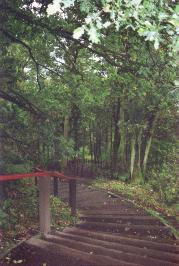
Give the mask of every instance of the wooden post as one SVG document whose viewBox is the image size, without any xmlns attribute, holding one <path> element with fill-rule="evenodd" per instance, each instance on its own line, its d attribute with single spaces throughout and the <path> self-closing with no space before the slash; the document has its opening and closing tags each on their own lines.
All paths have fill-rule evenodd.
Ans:
<svg viewBox="0 0 179 266">
<path fill-rule="evenodd" d="M 54 189 L 54 196 L 57 197 L 59 196 L 59 181 L 58 177 L 54 177 L 54 183 L 53 181 Z"/>
<path fill-rule="evenodd" d="M 3 200 L 4 198 L 4 184 L 1 180 L 0 182 L 0 200 Z"/>
<path fill-rule="evenodd" d="M 42 237 L 47 234 L 50 233 L 50 225 L 51 221 L 50 216 L 50 177 L 40 177 L 39 180 L 39 209 L 40 227 L 40 232 L 42 236 Z"/>
<path fill-rule="evenodd" d="M 69 183 L 69 204 L 71 208 L 71 214 L 72 216 L 76 216 L 76 180 L 70 180 Z"/>
</svg>

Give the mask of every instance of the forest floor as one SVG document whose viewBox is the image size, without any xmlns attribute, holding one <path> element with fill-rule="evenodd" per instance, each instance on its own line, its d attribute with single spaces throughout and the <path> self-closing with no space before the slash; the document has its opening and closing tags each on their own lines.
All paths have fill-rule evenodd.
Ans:
<svg viewBox="0 0 179 266">
<path fill-rule="evenodd" d="M 131 201 L 121 194 L 116 195 L 112 193 L 98 189 L 86 184 L 78 184 L 77 189 L 77 207 L 79 211 L 80 221 L 75 226 L 66 228 L 62 233 L 56 232 L 47 239 L 43 240 L 32 238 L 15 248 L 0 261 L 1 266 L 15 265 L 30 266 L 66 266 L 111 265 L 154 265 L 178 265 L 179 259 L 179 252 L 178 243 L 169 228 L 162 224 L 160 220 L 151 216 L 142 208 L 137 206 Z M 64 201 L 68 201 L 68 188 L 65 184 L 60 187 L 61 191 L 61 196 Z M 123 251 L 116 250 L 119 244 Z"/>
<path fill-rule="evenodd" d="M 4 256 L 7 252 L 15 247 L 19 247 L 19 244 L 23 243 L 28 239 L 38 234 L 39 230 L 38 216 L 38 212 L 37 205 L 38 207 L 37 199 L 35 200 L 36 206 L 31 205 L 27 206 L 25 203 L 32 200 L 32 196 L 38 196 L 33 194 L 30 198 L 28 197 L 18 197 L 14 199 L 9 200 L 11 204 L 6 210 L 7 214 L 6 221 L 6 227 L 4 230 L 0 229 L 0 258 Z M 71 216 L 71 211 L 67 204 L 63 202 L 58 198 L 51 196 L 51 210 L 52 220 L 51 229 L 63 230 L 67 226 L 74 225 L 76 221 L 76 218 Z M 11 210 L 13 210 L 13 214 L 12 216 Z"/>
</svg>

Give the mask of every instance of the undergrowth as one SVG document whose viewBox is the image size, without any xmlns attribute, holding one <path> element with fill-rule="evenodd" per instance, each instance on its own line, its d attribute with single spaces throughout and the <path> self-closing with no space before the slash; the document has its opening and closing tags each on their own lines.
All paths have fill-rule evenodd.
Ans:
<svg viewBox="0 0 179 266">
<path fill-rule="evenodd" d="M 147 208 L 151 208 L 157 211 L 165 213 L 167 215 L 174 215 L 173 210 L 169 208 L 166 204 L 160 201 L 160 198 L 158 194 L 148 185 L 131 184 L 127 183 L 117 180 L 110 180 L 99 178 L 93 182 L 93 185 L 97 188 L 101 188 L 103 189 L 115 191 L 127 196 L 136 203 L 142 207 Z"/>
<path fill-rule="evenodd" d="M 8 199 L 6 199 L 0 202 L 0 254 L 5 252 L 9 248 L 15 244 L 32 236 L 38 233 L 39 229 L 38 208 L 38 193 L 33 181 L 29 179 L 21 181 L 21 186 L 19 183 L 10 190 Z M 51 225 L 52 229 L 62 230 L 66 226 L 72 225 L 76 222 L 77 218 L 72 217 L 70 209 L 67 204 L 63 203 L 59 198 L 51 196 Z"/>
</svg>

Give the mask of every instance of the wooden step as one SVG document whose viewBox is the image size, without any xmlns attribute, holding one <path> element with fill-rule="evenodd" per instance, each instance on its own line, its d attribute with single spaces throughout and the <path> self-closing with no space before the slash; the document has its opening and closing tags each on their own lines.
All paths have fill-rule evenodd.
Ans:
<svg viewBox="0 0 179 266">
<path fill-rule="evenodd" d="M 28 245 L 36 248 L 37 249 L 41 250 L 43 253 L 48 252 L 49 256 L 53 254 L 53 259 L 55 259 L 59 261 L 59 266 L 89 266 L 110 266 L 136 266 L 140 264 L 131 263 L 128 263 L 124 261 L 112 258 L 107 256 L 103 256 L 103 254 L 99 255 L 94 254 L 90 251 L 86 252 L 78 250 L 74 248 L 70 248 L 65 246 L 61 244 L 53 243 L 48 241 L 35 238 L 32 238 L 27 241 Z M 60 262 L 60 258 L 66 256 L 66 262 L 65 264 Z"/>
<path fill-rule="evenodd" d="M 89 222 L 85 221 L 76 224 L 76 227 L 81 228 L 93 230 L 98 231 L 110 232 L 128 234 L 141 235 L 163 237 L 168 236 L 169 238 L 170 234 L 170 230 L 165 226 L 153 225 L 143 225 L 123 224 L 112 223 L 102 222 Z"/>
<path fill-rule="evenodd" d="M 179 254 L 179 247 L 176 243 L 175 241 L 162 239 L 162 241 L 157 240 L 153 241 L 148 239 L 142 239 L 135 237 L 134 236 L 130 237 L 103 232 L 98 232 L 89 230 L 81 229 L 74 227 L 70 227 L 72 228 L 67 228 L 62 232 L 66 233 L 83 236 L 93 238 L 91 239 L 105 240 L 105 241 L 117 243 L 126 245 L 130 245 L 138 247 L 156 250 L 164 252 L 167 252 L 175 254 Z"/>
<path fill-rule="evenodd" d="M 134 215 L 134 216 L 138 215 L 142 216 L 146 216 L 147 214 L 143 212 L 143 214 L 141 214 L 136 211 L 131 211 L 128 213 L 126 213 L 126 211 L 129 209 L 124 208 L 125 212 L 124 212 L 122 211 L 121 213 L 121 209 L 111 209 L 109 210 L 103 209 L 102 208 L 100 212 L 97 208 L 97 211 L 96 209 L 92 211 L 90 210 L 79 210 L 79 215 L 84 216 L 91 216 L 95 217 L 96 216 L 103 215 L 104 217 L 107 216 L 125 215 L 130 215 L 130 216 Z"/>
<path fill-rule="evenodd" d="M 109 249 L 117 250 L 120 251 L 133 254 L 140 255 L 147 257 L 161 260 L 169 262 L 178 263 L 179 263 L 179 254 L 175 254 L 158 250 L 148 248 L 144 247 L 136 247 L 136 245 L 133 246 L 122 243 L 118 243 L 111 241 L 100 240 L 95 238 L 92 238 L 88 236 L 81 236 L 79 232 L 78 235 L 67 233 L 59 232 L 55 235 L 65 238 L 76 241 L 77 242 L 78 241 L 82 243 L 86 243 L 95 245 Z M 152 264 L 151 260 L 150 261 Z"/>
<path fill-rule="evenodd" d="M 93 215 L 95 216 L 90 215 L 86 215 L 80 214 L 79 217 L 81 220 L 85 220 L 89 222 L 99 222 L 116 223 L 122 223 L 129 224 L 127 223 L 134 224 L 142 224 L 142 225 L 146 224 L 151 225 L 162 225 L 162 223 L 160 221 L 155 218 L 151 216 L 143 216 L 137 215 L 139 216 L 133 215 L 117 215 L 117 213 L 114 217 L 114 215 Z"/>
<path fill-rule="evenodd" d="M 141 255 L 143 256 L 134 253 L 130 253 L 130 251 L 126 251 L 126 252 L 119 250 L 103 247 L 105 246 L 96 245 L 96 243 L 95 242 L 91 243 L 85 243 L 84 241 L 80 242 L 82 241 L 73 240 L 69 238 L 65 238 L 61 235 L 62 236 L 57 236 L 47 235 L 45 239 L 46 241 L 51 242 L 58 244 L 63 245 L 66 247 L 79 250 L 87 253 L 91 253 L 97 255 L 103 254 L 104 259 L 104 261 L 106 256 L 109 257 L 129 263 L 133 263 L 148 266 L 154 265 L 158 266 L 160 265 L 161 266 L 166 265 L 164 266 L 178 265 L 178 263 L 173 262 L 169 262 L 162 260 L 154 258 L 146 257 L 146 255 Z"/>
<path fill-rule="evenodd" d="M 96 208 L 92 210 L 91 209 L 85 210 L 80 210 L 80 214 L 83 215 L 89 215 L 93 216 L 98 215 L 120 215 L 124 214 L 127 215 L 125 214 L 134 215 L 138 215 L 138 214 L 142 215 L 146 215 L 146 212 L 140 209 L 133 207 L 132 209 L 130 208 L 126 208 L 124 205 L 121 211 L 121 208 L 102 209 L 98 209 Z"/>
</svg>

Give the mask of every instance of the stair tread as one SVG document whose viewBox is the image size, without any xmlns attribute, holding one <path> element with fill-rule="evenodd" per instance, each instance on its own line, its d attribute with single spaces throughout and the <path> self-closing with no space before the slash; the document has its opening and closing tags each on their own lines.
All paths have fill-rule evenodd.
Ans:
<svg viewBox="0 0 179 266">
<path fill-rule="evenodd" d="M 115 217 L 112 215 L 111 214 L 107 215 L 99 214 L 94 215 L 88 214 L 90 215 L 86 214 L 79 214 L 79 218 L 93 218 L 108 219 L 112 219 L 110 218 L 117 219 L 130 219 L 135 220 L 133 219 L 140 220 L 144 220 L 159 221 L 159 220 L 154 217 L 145 215 L 142 216 L 138 215 L 122 214 L 124 215 L 116 214 Z"/>
<path fill-rule="evenodd" d="M 102 265 L 107 266 L 111 265 L 122 266 L 138 266 L 141 264 L 129 263 L 128 263 L 124 261 L 115 259 L 107 256 L 99 255 L 94 255 L 94 254 L 89 252 L 89 253 L 78 250 L 71 248 L 62 245 L 39 239 L 35 238 L 34 238 L 27 240 L 27 244 L 36 248 L 38 248 L 44 251 L 48 251 L 48 253 L 52 253 L 55 256 L 59 257 L 63 255 L 70 258 L 73 262 L 73 263 L 69 265 L 82 266 L 89 266 L 87 265 L 93 266 Z M 75 260 L 76 262 L 78 264 L 75 264 Z M 82 263 L 84 264 L 80 264 L 80 262 Z"/>
<path fill-rule="evenodd" d="M 168 238 L 166 242 L 162 238 L 162 242 L 158 240 L 152 241 L 154 240 L 145 239 L 132 236 L 127 236 L 117 235 L 112 233 L 100 232 L 93 231 L 85 229 L 75 228 L 77 227 L 70 227 L 72 228 L 67 228 L 62 232 L 66 233 L 77 234 L 77 235 L 88 236 L 102 240 L 106 240 L 111 242 L 122 243 L 126 243 L 130 245 L 134 245 L 140 247 L 152 248 L 156 250 L 168 251 L 175 254 L 175 253 L 179 254 L 179 247 L 176 243 L 175 241 L 171 240 L 169 242 Z"/>
<path fill-rule="evenodd" d="M 102 225 L 104 227 L 111 227 L 109 226 L 116 227 L 122 227 L 126 228 L 124 227 L 129 226 L 132 228 L 136 228 L 136 229 L 140 228 L 141 229 L 145 229 L 150 230 L 150 229 L 158 231 L 159 230 L 168 230 L 168 227 L 164 225 L 147 225 L 149 224 L 144 225 L 132 224 L 133 223 L 128 224 L 111 222 L 100 222 L 84 221 L 79 221 L 81 222 L 77 223 L 77 226 L 84 225 Z"/>
<path fill-rule="evenodd" d="M 145 256 L 161 260 L 165 260 L 169 262 L 179 262 L 179 252 L 178 254 L 174 254 L 169 252 L 165 252 L 158 250 L 148 248 L 144 247 L 138 247 L 127 244 L 121 243 L 123 244 L 119 243 L 113 242 L 92 238 L 85 236 L 80 236 L 80 234 L 76 235 L 75 235 L 68 233 L 59 232 L 57 235 L 58 236 L 72 240 L 79 241 L 82 243 L 86 243 L 91 244 L 98 246 L 102 246 L 108 249 L 112 249 L 120 251 L 127 253 Z"/>
<path fill-rule="evenodd" d="M 145 214 L 147 213 L 142 210 L 140 210 L 136 208 L 134 212 L 134 208 L 133 208 L 132 212 L 130 208 L 123 207 L 122 210 L 123 210 L 121 213 L 121 208 L 115 208 L 108 210 L 110 209 L 102 209 L 96 208 L 92 210 L 91 209 L 81 210 L 80 209 L 80 214 L 96 215 L 100 214 L 101 215 L 109 215 L 109 214 L 113 215 L 120 214 L 125 214 L 126 216 L 126 213 L 132 215 L 136 215 L 138 214 L 143 215 L 147 215 Z"/>
<path fill-rule="evenodd" d="M 147 266 L 155 265 L 159 265 L 163 266 L 164 264 L 164 260 L 162 260 L 146 257 L 148 256 L 143 256 L 136 254 L 131 253 L 129 252 L 125 252 L 108 248 L 102 247 L 98 245 L 86 243 L 70 239 L 66 239 L 62 237 L 49 235 L 44 239 L 49 242 L 54 242 L 61 245 L 64 245 L 70 248 L 79 250 L 85 252 L 89 252 L 94 254 L 97 255 L 103 254 L 104 258 L 107 256 L 116 259 L 121 259 L 126 262 L 133 262 L 137 264 L 141 264 Z M 178 263 L 165 261 L 165 265 L 168 266 L 172 264 L 173 265 L 178 265 Z"/>
</svg>

